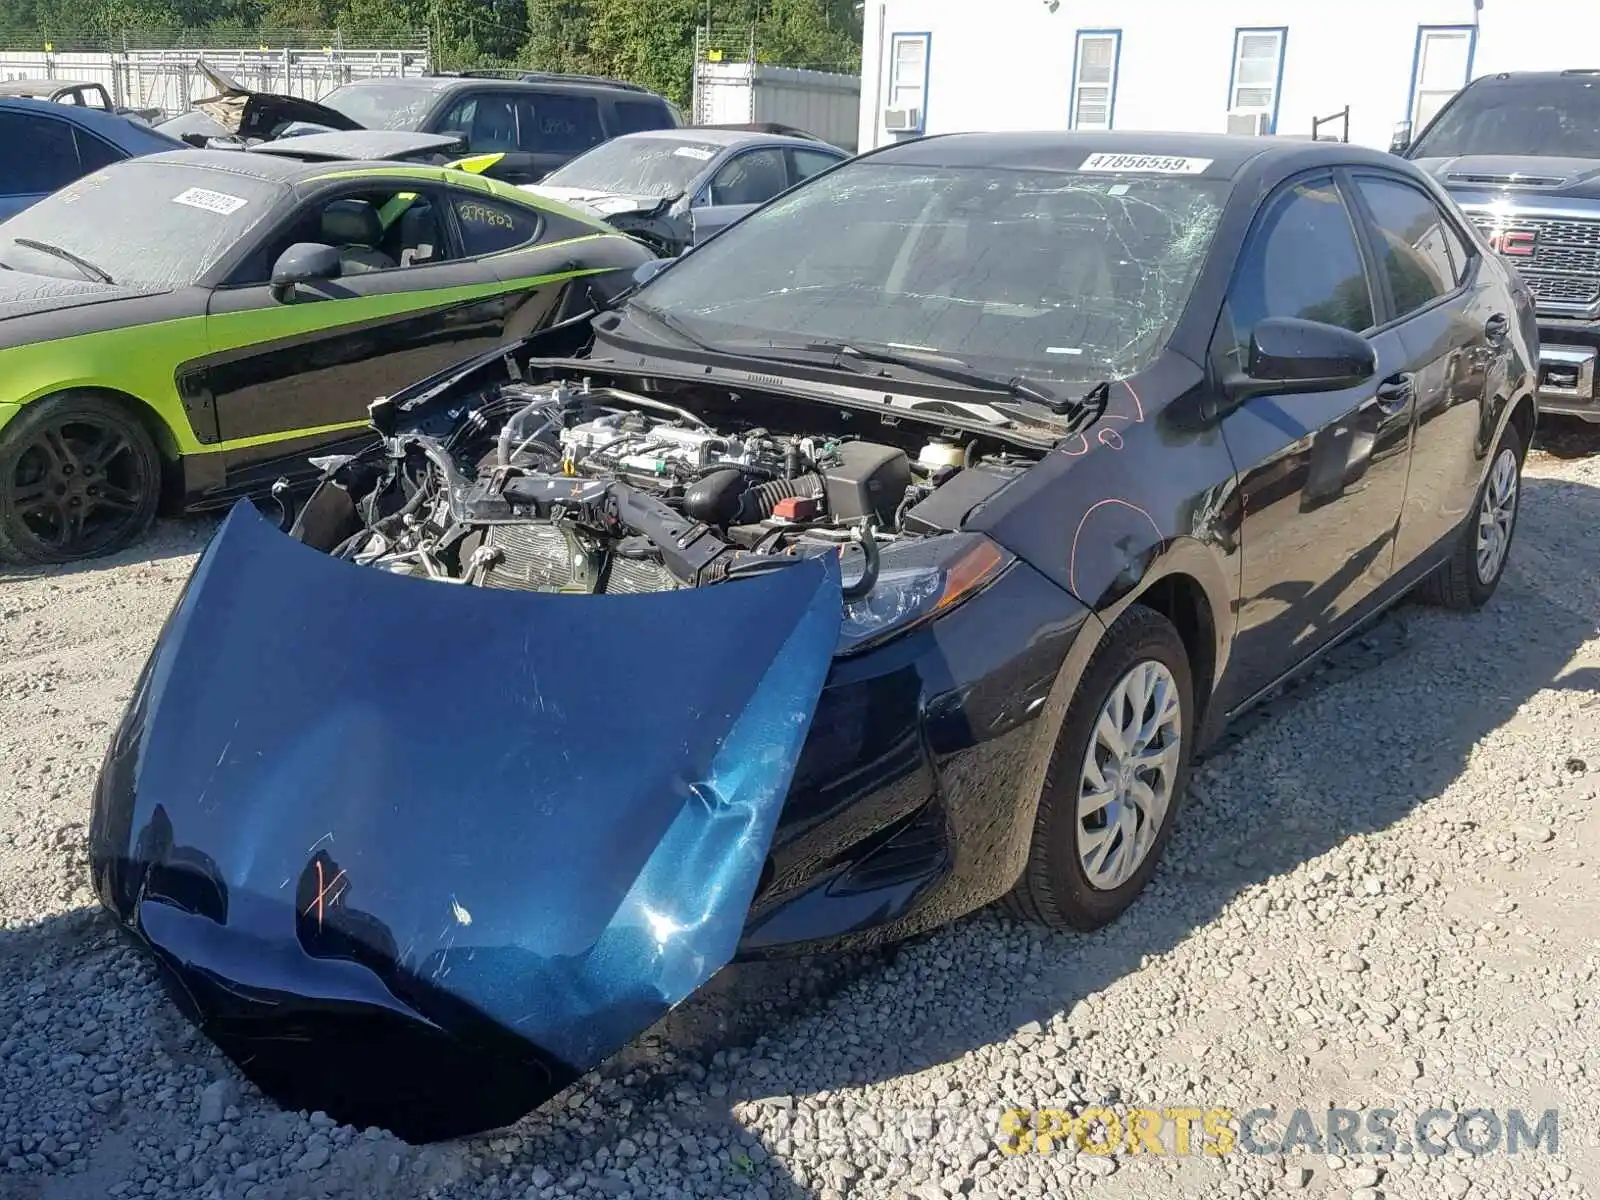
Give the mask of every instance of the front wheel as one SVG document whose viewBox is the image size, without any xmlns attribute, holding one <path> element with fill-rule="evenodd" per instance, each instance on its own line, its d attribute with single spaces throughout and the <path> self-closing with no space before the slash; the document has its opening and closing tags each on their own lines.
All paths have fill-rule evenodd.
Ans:
<svg viewBox="0 0 1600 1200">
<path fill-rule="evenodd" d="M 1517 427 L 1508 425 L 1497 445 L 1479 494 L 1472 518 L 1466 524 L 1451 555 L 1419 586 L 1418 595 L 1426 602 L 1463 612 L 1481 608 L 1496 591 L 1507 563 L 1519 512 L 1524 448 Z"/>
<path fill-rule="evenodd" d="M 1193 736 L 1193 682 L 1186 649 L 1175 627 L 1156 611 L 1135 605 L 1114 624 L 1087 664 L 1053 751 L 1039 805 L 1029 862 L 1009 904 L 1021 915 L 1054 928 L 1094 929 L 1118 917 L 1147 885 L 1166 846 L 1187 785 Z"/>
<path fill-rule="evenodd" d="M 160 492 L 161 462 L 153 441 L 139 420 L 121 405 L 97 395 L 67 393 L 27 404 L 0 432 L 0 555 L 40 564 L 62 563 L 97 557 L 126 547 L 143 535 L 154 519 Z"/>
</svg>

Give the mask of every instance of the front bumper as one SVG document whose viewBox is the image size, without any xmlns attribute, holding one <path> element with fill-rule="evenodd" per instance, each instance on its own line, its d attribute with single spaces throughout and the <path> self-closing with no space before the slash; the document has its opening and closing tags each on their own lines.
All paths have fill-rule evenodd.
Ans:
<svg viewBox="0 0 1600 1200">
<path fill-rule="evenodd" d="M 1600 395 L 1595 391 L 1600 374 L 1600 321 L 1583 321 L 1540 317 L 1539 322 L 1540 354 L 1537 396 L 1541 413 L 1572 416 L 1600 424 Z"/>
</svg>

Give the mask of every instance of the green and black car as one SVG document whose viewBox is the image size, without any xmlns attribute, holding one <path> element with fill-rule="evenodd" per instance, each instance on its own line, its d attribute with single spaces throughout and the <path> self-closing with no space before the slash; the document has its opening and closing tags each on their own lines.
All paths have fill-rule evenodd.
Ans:
<svg viewBox="0 0 1600 1200">
<path fill-rule="evenodd" d="M 0 226 L 0 552 L 36 562 L 60 562 L 108 553 L 140 538 L 164 500 L 167 510 L 214 508 L 308 470 L 306 455 L 364 438 L 370 400 L 464 358 L 578 315 L 626 286 L 651 252 L 590 216 L 456 167 L 341 161 L 304 162 L 290 156 L 192 150 L 155 155 L 118 164 L 79 180 Z"/>
</svg>

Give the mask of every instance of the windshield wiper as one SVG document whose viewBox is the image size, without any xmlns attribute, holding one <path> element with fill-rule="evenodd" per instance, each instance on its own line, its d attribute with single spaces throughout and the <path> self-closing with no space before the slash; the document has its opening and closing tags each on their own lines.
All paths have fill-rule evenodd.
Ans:
<svg viewBox="0 0 1600 1200">
<path fill-rule="evenodd" d="M 1047 388 L 1022 376 L 1010 376 L 982 371 L 955 357 L 941 354 L 935 357 L 890 348 L 866 347 L 840 340 L 823 340 L 793 348 L 806 353 L 828 354 L 911 369 L 964 386 L 1008 394 L 1014 398 L 1042 405 L 1055 415 L 1073 415 L 1083 407 L 1079 401 L 1058 395 Z"/>
<path fill-rule="evenodd" d="M 737 356 L 736 352 L 715 346 L 707 342 L 688 328 L 684 322 L 673 314 L 655 306 L 630 299 L 628 306 L 629 311 L 641 313 L 697 348 L 705 352 L 733 356 Z"/>
<path fill-rule="evenodd" d="M 11 241 L 17 245 L 54 256 L 70 263 L 105 284 L 114 285 L 115 281 L 112 276 L 96 265 L 65 249 L 46 243 L 27 238 L 15 237 Z"/>
<path fill-rule="evenodd" d="M 860 371 L 860 363 L 873 362 L 899 366 L 977 390 L 1001 394 L 1042 406 L 1056 416 L 1080 416 L 1093 407 L 1096 388 L 1081 400 L 1061 396 L 1024 377 L 984 372 L 952 356 L 939 356 L 945 361 L 934 361 L 914 353 L 858 345 L 842 341 L 826 340 L 793 346 L 774 345 L 769 349 L 752 349 L 744 345 L 714 345 L 703 340 L 670 312 L 632 299 L 628 309 L 642 313 L 701 351 L 729 357 L 810 365 L 816 356 L 832 361 L 822 364 Z M 991 407 L 1009 418 L 1028 420 L 1030 413 L 994 403 Z"/>
</svg>

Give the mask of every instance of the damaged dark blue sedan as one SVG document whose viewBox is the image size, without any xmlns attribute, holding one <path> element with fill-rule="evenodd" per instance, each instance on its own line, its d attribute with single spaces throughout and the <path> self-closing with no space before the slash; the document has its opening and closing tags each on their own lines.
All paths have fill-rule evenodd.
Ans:
<svg viewBox="0 0 1600 1200">
<path fill-rule="evenodd" d="M 249 506 L 234 511 L 201 559 L 146 668 L 102 768 L 90 838 L 98 895 L 159 960 L 179 1002 L 251 1077 L 282 1102 L 427 1140 L 512 1121 L 612 1053 L 735 958 L 906 937 L 1001 899 L 1050 926 L 1089 929 L 1114 919 L 1145 888 L 1171 835 L 1192 757 L 1237 713 L 1408 592 L 1463 610 L 1486 603 L 1505 569 L 1534 409 L 1535 330 L 1530 295 L 1431 181 L 1401 160 L 1343 145 L 1169 135 L 1016 134 L 930 137 L 832 168 L 655 274 L 593 321 L 548 330 L 373 404 L 371 449 L 332 460 L 285 535 Z"/>
</svg>

